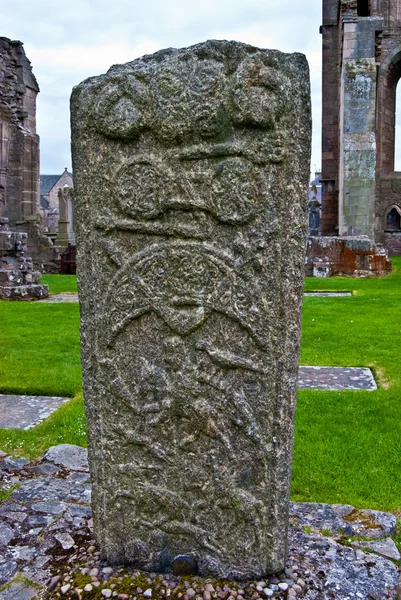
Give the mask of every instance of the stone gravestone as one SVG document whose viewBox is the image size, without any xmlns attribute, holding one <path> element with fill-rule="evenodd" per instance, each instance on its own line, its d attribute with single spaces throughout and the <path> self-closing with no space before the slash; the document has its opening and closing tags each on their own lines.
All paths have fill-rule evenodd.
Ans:
<svg viewBox="0 0 401 600">
<path fill-rule="evenodd" d="M 168 49 L 113 68 L 105 75 L 84 81 L 72 93 L 72 136 L 84 388 L 87 414 L 95 532 L 105 556 L 110 563 L 130 563 L 146 570 L 190 572 L 242 579 L 278 571 L 284 567 L 293 436 L 293 418 L 298 366 L 304 255 L 307 220 L 310 134 L 309 70 L 304 56 L 259 49 L 236 42 L 210 41 L 183 50 Z"/>
</svg>

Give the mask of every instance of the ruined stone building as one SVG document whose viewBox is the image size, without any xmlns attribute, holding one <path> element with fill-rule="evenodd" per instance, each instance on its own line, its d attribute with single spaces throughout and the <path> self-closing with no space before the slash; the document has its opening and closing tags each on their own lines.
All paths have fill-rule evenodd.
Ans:
<svg viewBox="0 0 401 600">
<path fill-rule="evenodd" d="M 322 138 L 322 235 L 367 235 L 370 239 L 383 244 L 392 255 L 401 255 L 401 172 L 394 171 L 395 115 L 396 86 L 401 76 L 401 0 L 323 0 L 323 22 L 321 30 L 323 38 L 323 115 Z"/>
<path fill-rule="evenodd" d="M 41 243 L 47 244 L 41 237 L 39 202 L 39 138 L 36 131 L 36 98 L 39 88 L 21 42 L 13 41 L 3 37 L 0 41 L 0 216 L 7 217 L 10 230 L 28 233 L 28 252 L 38 254 Z"/>
</svg>

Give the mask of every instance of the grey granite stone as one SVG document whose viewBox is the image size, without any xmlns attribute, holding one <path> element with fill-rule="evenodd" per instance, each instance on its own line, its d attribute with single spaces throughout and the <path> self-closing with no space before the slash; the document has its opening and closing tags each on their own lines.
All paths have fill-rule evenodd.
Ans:
<svg viewBox="0 0 401 600">
<path fill-rule="evenodd" d="M 88 471 L 88 464 L 87 449 L 71 444 L 61 444 L 49 448 L 44 455 L 43 460 L 65 467 L 73 471 Z"/>
<path fill-rule="evenodd" d="M 39 502 L 32 504 L 31 508 L 35 511 L 42 513 L 47 513 L 53 515 L 59 515 L 64 512 L 66 508 L 66 504 L 63 502 L 49 502 Z"/>
<path fill-rule="evenodd" d="M 73 538 L 72 537 L 68 532 L 60 532 L 55 534 L 54 535 L 55 539 L 57 540 L 64 550 L 67 550 L 73 547 L 75 543 Z"/>
<path fill-rule="evenodd" d="M 308 67 L 304 56 L 259 49 L 236 42 L 210 41 L 189 48 L 165 50 L 124 65 L 113 66 L 106 75 L 86 80 L 72 91 L 72 139 L 84 385 L 89 437 L 95 534 L 109 563 L 127 562 L 149 570 L 167 570 L 176 556 L 188 556 L 195 560 L 199 573 L 242 579 L 282 570 L 285 561 L 294 410 L 298 366 L 310 140 L 310 107 Z"/>
<path fill-rule="evenodd" d="M 7 558 L 3 560 L 0 557 L 0 585 L 4 584 L 10 580 L 17 570 L 17 562 L 13 560 Z"/>
<path fill-rule="evenodd" d="M 2 470 L 10 472 L 22 469 L 23 467 L 29 463 L 29 461 L 25 459 L 21 458 L 17 458 L 7 457 L 0 462 L 0 467 Z"/>
<path fill-rule="evenodd" d="M 17 582 L 11 584 L 7 589 L 2 592 L 0 596 L 1 600 L 27 600 L 36 599 L 38 591 L 35 587 L 31 587 L 25 583 Z"/>
<path fill-rule="evenodd" d="M 394 597 L 398 586 L 399 573 L 397 567 L 389 561 L 377 555 L 367 554 L 362 551 L 340 545 L 330 538 L 323 539 L 319 536 L 308 536 L 304 533 L 291 531 L 289 548 L 291 553 L 297 554 L 298 561 L 302 564 L 303 569 L 308 569 L 312 575 L 313 584 L 301 597 L 307 600 L 328 600 L 332 599 L 341 600 L 381 600 Z"/>
<path fill-rule="evenodd" d="M 386 558 L 397 561 L 401 560 L 401 556 L 395 543 L 391 538 L 387 538 L 383 540 L 369 541 L 357 541 L 352 543 L 352 546 L 361 550 L 365 550 L 367 549 Z"/>
<path fill-rule="evenodd" d="M 5 523 L 0 523 L 0 547 L 8 546 L 9 542 L 14 538 L 15 533 L 12 527 Z"/>
<path fill-rule="evenodd" d="M 306 503 L 290 502 L 290 516 L 293 521 L 302 525 L 302 527 L 308 526 L 317 531 L 329 530 L 333 534 L 342 532 L 349 536 L 362 536 L 372 538 L 380 538 L 384 536 L 394 535 L 396 528 L 396 517 L 392 514 L 379 511 L 357 509 L 350 505 L 325 504 L 321 503 Z"/>
<path fill-rule="evenodd" d="M 90 499 L 90 488 L 89 484 L 72 482 L 60 479 L 37 478 L 33 480 L 24 480 L 21 484 L 19 488 L 12 492 L 10 498 L 15 501 L 26 502 L 37 500 L 40 501 L 64 501 L 69 502 L 73 501 L 80 502 L 88 502 Z"/>
</svg>

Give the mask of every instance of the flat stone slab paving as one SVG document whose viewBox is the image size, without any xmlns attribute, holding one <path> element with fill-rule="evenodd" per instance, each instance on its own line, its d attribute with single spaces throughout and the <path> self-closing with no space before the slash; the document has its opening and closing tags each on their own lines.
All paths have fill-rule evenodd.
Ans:
<svg viewBox="0 0 401 600">
<path fill-rule="evenodd" d="M 53 295 L 39 301 L 41 302 L 52 303 L 73 302 L 77 303 L 78 301 L 78 294 L 76 293 L 69 293 L 65 292 L 67 293 L 62 293 Z"/>
<path fill-rule="evenodd" d="M 350 367 L 337 367 L 315 366 L 300 366 L 299 373 L 298 387 L 303 388 L 346 391 L 347 390 L 365 390 L 372 391 L 377 389 L 376 383 L 370 368 Z"/>
<path fill-rule="evenodd" d="M 288 535 L 288 556 L 285 571 L 265 578 L 261 581 L 230 582 L 225 586 L 218 580 L 187 576 L 183 579 L 171 573 L 149 574 L 127 567 L 109 565 L 101 559 L 100 550 L 94 538 L 91 505 L 91 486 L 86 449 L 65 444 L 49 449 L 40 461 L 13 459 L 0 451 L 0 489 L 10 492 L 9 498 L 0 502 L 0 600 L 38 600 L 102 598 L 120 598 L 126 600 L 144 600 L 164 598 L 225 598 L 240 596 L 244 600 L 267 598 L 282 600 L 301 598 L 308 600 L 338 600 L 395 598 L 400 574 L 394 562 L 400 560 L 400 554 L 392 538 L 396 530 L 396 518 L 393 514 L 372 510 L 359 510 L 350 505 L 338 505 L 291 502 Z M 348 547 L 349 539 L 353 538 L 352 547 Z"/>
<path fill-rule="evenodd" d="M 9 429 L 13 428 L 27 430 L 33 428 L 50 415 L 63 404 L 69 400 L 69 398 L 61 397 L 32 396 L 0 394 L 0 428 L 4 428 Z"/>
<path fill-rule="evenodd" d="M 349 292 L 307 292 L 309 293 L 304 293 L 304 296 L 311 297 L 351 297 L 353 293 Z"/>
</svg>

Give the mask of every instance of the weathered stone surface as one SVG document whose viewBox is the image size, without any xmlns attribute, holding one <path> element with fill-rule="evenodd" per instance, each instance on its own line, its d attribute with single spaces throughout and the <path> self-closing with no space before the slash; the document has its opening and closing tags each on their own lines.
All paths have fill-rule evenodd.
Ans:
<svg viewBox="0 0 401 600">
<path fill-rule="evenodd" d="M 14 536 L 14 531 L 10 526 L 5 523 L 0 523 L 0 547 L 2 547 L 7 546 L 10 541 Z"/>
<path fill-rule="evenodd" d="M 383 540 L 369 541 L 358 541 L 353 543 L 352 546 L 361 550 L 365 550 L 367 549 L 376 553 L 384 557 L 392 560 L 399 561 L 401 556 L 394 541 L 390 538 L 387 538 Z"/>
<path fill-rule="evenodd" d="M 72 444 L 60 444 L 60 445 L 49 448 L 44 455 L 43 460 L 54 463 L 54 464 L 63 466 L 73 471 L 88 471 L 88 458 L 86 449 Z"/>
<path fill-rule="evenodd" d="M 263 50 L 235 42 L 210 41 L 187 49 L 163 51 L 111 69 L 106 75 L 83 82 L 72 94 L 72 136 L 85 398 L 89 430 L 89 455 L 94 488 L 94 522 L 96 535 L 109 562 L 128 562 L 149 570 L 167 569 L 178 554 L 193 557 L 199 572 L 234 578 L 257 576 L 282 569 L 285 560 L 288 505 L 306 225 L 310 132 L 308 67 L 303 56 Z"/>
<path fill-rule="evenodd" d="M 320 531 L 327 530 L 334 534 L 341 532 L 348 536 L 353 536 L 373 538 L 379 538 L 394 535 L 396 530 L 396 517 L 390 513 L 372 510 L 360 510 L 350 505 L 299 502 L 290 502 L 290 516 L 293 522 L 303 527 L 308 526 L 314 531 Z"/>
<path fill-rule="evenodd" d="M 54 473 L 36 485 L 37 480 L 31 478 L 35 473 L 36 460 L 20 472 L 22 486 L 33 486 L 38 502 L 34 504 L 29 498 L 18 504 L 12 497 L 0 503 L 0 532 L 5 519 L 15 533 L 8 544 L 0 547 L 0 600 L 22 600 L 35 590 L 34 596 L 39 600 L 54 600 L 65 586 L 85 574 L 97 579 L 84 587 L 85 591 L 113 589 L 119 598 L 129 598 L 122 592 L 139 574 L 150 582 L 134 594 L 139 599 L 165 597 L 166 588 L 171 591 L 171 597 L 177 597 L 178 592 L 199 597 L 209 600 L 215 595 L 227 599 L 241 596 L 245 600 L 255 599 L 256 592 L 261 597 L 288 598 L 301 597 L 310 600 L 349 600 L 355 598 L 378 600 L 394 597 L 397 592 L 399 575 L 397 567 L 390 561 L 377 555 L 394 544 L 389 537 L 395 531 L 395 517 L 391 514 L 368 510 L 360 511 L 349 505 L 331 505 L 304 503 L 290 503 L 290 524 L 288 534 L 289 554 L 284 572 L 255 581 L 241 582 L 230 582 L 221 589 L 221 579 L 203 579 L 189 574 L 183 579 L 170 573 L 157 577 L 153 574 L 144 574 L 129 568 L 124 569 L 109 567 L 101 558 L 93 537 L 91 513 L 88 497 L 76 496 L 72 504 L 60 503 L 65 509 L 64 513 L 55 515 L 53 510 L 47 514 L 34 513 L 38 503 L 45 509 L 49 488 L 59 488 L 60 496 L 65 493 L 65 481 Z M 349 542 L 346 535 L 364 537 L 356 543 L 370 545 L 371 553 L 356 551 L 341 544 Z M 350 517 L 352 526 L 347 535 L 337 533 L 339 527 L 344 531 L 345 520 Z M 70 595 L 77 597 L 82 593 L 72 589 Z M 70 519 L 71 514 L 80 515 L 81 519 Z M 87 475 L 81 472 L 70 472 L 75 476 Z M 331 530 L 330 538 L 322 528 Z M 32 524 L 32 528 L 25 526 L 25 520 Z M 21 525 L 20 515 L 27 517 Z M 378 539 L 366 541 L 378 534 Z M 4 583 L 8 590 L 1 589 Z"/>
</svg>

